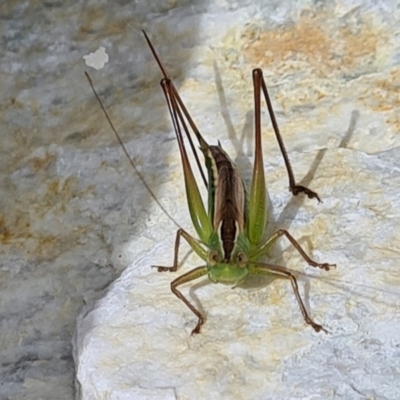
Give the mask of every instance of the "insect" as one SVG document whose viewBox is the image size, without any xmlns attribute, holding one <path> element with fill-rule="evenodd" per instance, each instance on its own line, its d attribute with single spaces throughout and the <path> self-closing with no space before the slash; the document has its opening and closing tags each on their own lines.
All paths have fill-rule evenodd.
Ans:
<svg viewBox="0 0 400 400">
<path fill-rule="evenodd" d="M 159 272 L 169 271 L 174 273 L 178 268 L 178 255 L 181 238 L 185 239 L 196 254 L 203 260 L 203 264 L 180 276 L 171 282 L 171 291 L 197 316 L 198 321 L 191 334 L 198 334 L 206 318 L 177 288 L 183 284 L 207 275 L 211 282 L 237 286 L 249 275 L 276 275 L 289 279 L 305 322 L 313 327 L 316 332 L 327 331 L 310 317 L 299 292 L 296 278 L 291 271 L 283 267 L 266 263 L 260 261 L 279 238 L 285 236 L 309 265 L 328 271 L 335 264 L 319 263 L 311 259 L 287 230 L 280 229 L 267 240 L 263 241 L 267 220 L 266 193 L 261 136 L 261 91 L 264 96 L 271 121 L 286 167 L 289 179 L 289 188 L 294 196 L 302 192 L 310 198 L 320 200 L 316 192 L 296 183 L 291 165 L 281 136 L 261 69 L 254 69 L 252 73 L 254 90 L 255 124 L 255 158 L 249 196 L 236 166 L 220 145 L 209 145 L 201 135 L 177 91 L 147 34 L 143 31 L 146 40 L 163 76 L 160 83 L 165 96 L 180 151 L 189 211 L 198 239 L 179 227 L 176 235 L 173 262 L 173 267 L 157 266 Z M 205 206 L 195 179 L 185 146 L 182 131 L 187 136 L 199 167 L 208 193 L 208 210 Z M 161 207 L 166 212 L 160 204 L 129 156 L 102 103 L 94 88 L 89 75 L 85 73 L 107 119 L 135 170 L 147 189 Z M 196 137 L 204 157 L 207 179 L 202 169 L 190 133 L 190 129 Z"/>
</svg>

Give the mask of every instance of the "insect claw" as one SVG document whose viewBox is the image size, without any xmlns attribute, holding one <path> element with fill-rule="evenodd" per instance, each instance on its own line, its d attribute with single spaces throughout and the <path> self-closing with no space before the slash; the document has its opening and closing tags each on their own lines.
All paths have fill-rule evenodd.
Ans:
<svg viewBox="0 0 400 400">
<path fill-rule="evenodd" d="M 295 185 L 295 186 L 290 188 L 290 190 L 293 194 L 295 196 L 302 192 L 310 198 L 310 199 L 315 198 L 317 199 L 319 203 L 323 203 L 322 202 L 317 193 L 301 185 Z"/>
<path fill-rule="evenodd" d="M 312 326 L 312 327 L 317 333 L 321 331 L 325 332 L 327 335 L 329 332 L 327 330 L 320 325 L 316 323 L 312 320 L 310 318 L 306 318 L 306 323 L 307 323 Z"/>
<path fill-rule="evenodd" d="M 314 263 L 316 264 L 311 264 L 312 266 L 320 268 L 326 271 L 329 271 L 331 267 L 334 268 L 336 268 L 336 264 L 322 263 Z"/>
<path fill-rule="evenodd" d="M 334 268 L 336 268 L 336 264 L 331 264 L 325 263 L 324 262 L 323 267 L 326 271 L 329 271 L 331 267 Z"/>
<path fill-rule="evenodd" d="M 326 333 L 327 335 L 329 332 L 327 330 L 320 325 L 315 323 L 313 323 L 312 326 L 316 332 L 318 332 L 322 331 Z"/>
<path fill-rule="evenodd" d="M 199 318 L 198 322 L 195 328 L 192 330 L 191 335 L 192 336 L 196 335 L 194 334 L 198 334 L 200 333 L 200 329 L 204 322 L 204 319 L 201 319 Z"/>
<path fill-rule="evenodd" d="M 165 272 L 167 271 L 174 272 L 178 269 L 176 267 L 172 267 L 158 266 L 153 265 L 153 266 L 150 267 L 153 268 L 157 268 L 158 272 Z"/>
</svg>

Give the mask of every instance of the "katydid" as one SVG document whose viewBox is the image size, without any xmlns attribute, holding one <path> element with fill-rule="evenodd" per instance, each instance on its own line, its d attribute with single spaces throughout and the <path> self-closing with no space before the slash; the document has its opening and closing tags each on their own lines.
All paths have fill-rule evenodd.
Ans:
<svg viewBox="0 0 400 400">
<path fill-rule="evenodd" d="M 272 124 L 285 164 L 289 179 L 289 189 L 295 195 L 303 192 L 310 198 L 315 198 L 320 201 L 317 193 L 301 185 L 297 185 L 277 123 L 261 69 L 253 69 L 253 76 L 255 119 L 255 158 L 249 196 L 236 166 L 220 145 L 209 145 L 201 135 L 177 91 L 148 36 L 142 31 L 163 75 L 161 84 L 172 121 L 180 152 L 182 162 L 187 199 L 191 219 L 199 239 L 198 240 L 180 227 L 176 233 L 173 267 L 157 266 L 159 272 L 168 271 L 175 272 L 178 268 L 178 256 L 180 241 L 182 236 L 198 256 L 203 260 L 204 264 L 176 278 L 171 284 L 171 290 L 199 319 L 191 335 L 199 333 L 206 317 L 188 301 L 177 288 L 181 285 L 207 275 L 211 282 L 236 286 L 243 282 L 248 275 L 276 275 L 289 279 L 305 322 L 313 327 L 316 332 L 323 331 L 327 332 L 322 326 L 314 322 L 307 311 L 299 292 L 296 278 L 292 272 L 281 266 L 260 262 L 279 237 L 285 236 L 309 265 L 328 271 L 335 264 L 319 263 L 311 259 L 287 230 L 280 229 L 267 240 L 263 241 L 267 219 L 266 194 L 261 137 L 261 91 L 263 92 Z M 208 192 L 208 208 L 207 212 L 194 176 L 183 139 L 182 129 L 188 138 Z M 206 179 L 199 162 L 189 131 L 190 127 L 196 137 L 204 157 L 207 175 Z M 104 113 L 126 154 L 128 154 L 103 105 L 101 104 Z M 132 165 L 153 198 L 155 196 L 130 158 Z M 86 74 L 97 98 L 101 102 L 92 84 L 90 77 Z"/>
</svg>

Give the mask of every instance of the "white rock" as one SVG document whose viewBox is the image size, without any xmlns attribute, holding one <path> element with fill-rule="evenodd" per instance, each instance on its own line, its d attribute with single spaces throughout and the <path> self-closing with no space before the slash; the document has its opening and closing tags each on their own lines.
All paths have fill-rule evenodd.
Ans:
<svg viewBox="0 0 400 400">
<path fill-rule="evenodd" d="M 204 310 L 208 318 L 199 336 L 189 336 L 198 319 L 170 291 L 170 282 L 176 277 L 202 263 L 192 254 L 178 273 L 158 273 L 150 265 L 171 265 L 176 228 L 156 206 L 147 209 L 143 219 L 143 204 L 132 201 L 122 206 L 117 213 L 142 216 L 133 235 L 114 247 L 113 260 L 123 259 L 128 266 L 103 297 L 78 317 L 75 350 L 78 392 L 82 399 L 259 399 L 400 398 L 398 382 L 400 333 L 398 328 L 399 290 L 399 168 L 398 102 L 392 84 L 400 80 L 393 53 L 375 63 L 372 41 L 384 45 L 383 32 L 393 21 L 384 27 L 373 21 L 368 24 L 358 15 L 361 28 L 354 33 L 326 15 L 287 10 L 282 5 L 274 20 L 292 15 L 295 24 L 282 29 L 266 30 L 259 15 L 249 6 L 236 11 L 203 17 L 198 37 L 191 28 L 192 17 L 182 17 L 179 26 L 182 53 L 191 42 L 194 51 L 178 89 L 210 144 L 220 140 L 248 177 L 251 171 L 252 153 L 252 96 L 251 69 L 256 66 L 265 68 L 273 104 L 297 179 L 319 193 L 324 203 L 302 198 L 293 199 L 287 189 L 287 177 L 279 151 L 268 122 L 264 122 L 263 148 L 267 183 L 271 200 L 270 231 L 280 228 L 289 229 L 314 259 L 337 264 L 337 269 L 326 272 L 309 267 L 286 241 L 281 240 L 273 252 L 272 261 L 299 273 L 300 291 L 313 318 L 329 330 L 329 334 L 316 333 L 304 322 L 288 281 L 281 280 L 233 289 L 201 280 L 188 285 L 182 290 L 193 304 Z M 192 233 L 176 145 L 167 154 L 163 149 L 172 136 L 167 114 L 159 99 L 146 100 L 155 107 L 140 116 L 147 132 L 153 132 L 127 144 L 150 168 L 154 162 L 161 163 L 146 178 L 153 187 L 159 187 L 157 194 L 160 201 L 183 227 Z M 180 55 L 168 50 L 169 37 L 155 22 L 148 32 L 160 54 L 175 69 L 174 58 Z M 135 200 L 144 190 L 139 181 L 133 176 Z M 244 28 L 243 21 L 253 16 L 254 26 Z M 167 22 L 172 30 L 174 13 Z M 216 29 L 216 23 L 224 24 L 224 30 Z M 213 66 L 215 60 L 221 77 Z M 156 68 L 153 61 L 146 68 Z M 127 211 L 133 204 L 138 209 Z"/>
</svg>

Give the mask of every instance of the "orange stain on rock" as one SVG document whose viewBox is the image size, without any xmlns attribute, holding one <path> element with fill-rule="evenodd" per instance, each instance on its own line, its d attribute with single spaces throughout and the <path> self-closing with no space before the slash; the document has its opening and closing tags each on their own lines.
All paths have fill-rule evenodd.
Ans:
<svg viewBox="0 0 400 400">
<path fill-rule="evenodd" d="M 295 107 L 313 103 L 326 96 L 333 98 L 348 97 L 350 93 L 367 108 L 373 111 L 386 113 L 386 122 L 396 130 L 400 129 L 400 122 L 397 116 L 400 103 L 399 89 L 400 85 L 400 69 L 396 67 L 389 72 L 377 75 L 391 58 L 391 33 L 378 24 L 373 22 L 373 17 L 365 13 L 360 24 L 353 24 L 350 20 L 345 24 L 339 24 L 323 13 L 313 15 L 305 14 L 293 25 L 260 33 L 255 27 L 249 27 L 242 35 L 244 57 L 250 64 L 264 68 L 268 67 L 281 77 L 294 76 L 296 89 L 290 88 L 278 91 L 274 97 L 284 106 Z M 355 84 L 357 78 L 361 84 Z"/>
<path fill-rule="evenodd" d="M 0 214 L 0 242 L 4 245 L 11 245 L 11 246 L 23 248 L 29 256 L 44 258 L 48 258 L 53 251 L 56 255 L 58 250 L 56 251 L 58 244 L 62 242 L 62 238 L 52 235 L 48 235 L 38 232 L 33 232 L 31 229 L 31 225 L 28 219 L 28 215 L 21 213 L 19 213 L 13 220 L 7 221 L 7 218 L 2 214 Z M 9 251 L 5 249 L 2 251 Z"/>
<path fill-rule="evenodd" d="M 365 58 L 371 59 L 375 57 L 379 43 L 386 40 L 389 35 L 380 28 L 375 27 L 366 20 L 356 31 L 346 27 L 338 27 L 335 34 L 331 34 L 332 28 L 328 31 L 323 27 L 329 19 L 324 13 L 313 16 L 302 16 L 298 23 L 288 27 L 264 32 L 258 35 L 253 28 L 249 28 L 244 33 L 242 38 L 251 44 L 245 45 L 244 54 L 246 59 L 251 63 L 267 65 L 278 64 L 288 60 L 304 61 L 318 67 L 318 71 L 325 71 L 328 66 L 330 71 L 333 67 L 341 69 L 351 69 L 359 65 L 361 61 L 365 62 Z"/>
<path fill-rule="evenodd" d="M 95 189 L 94 185 L 88 185 L 85 190 L 81 190 L 79 186 L 79 181 L 76 177 L 70 176 L 66 179 L 60 179 L 56 178 L 52 180 L 47 183 L 47 191 L 44 197 L 42 205 L 45 211 L 49 211 L 50 207 L 53 210 L 57 210 L 64 214 L 68 206 L 69 202 L 75 198 L 82 198 L 88 195 L 95 195 Z"/>
<path fill-rule="evenodd" d="M 71 211 L 71 201 L 77 198 L 82 198 L 95 195 L 95 185 L 89 185 L 82 189 L 76 177 L 71 176 L 66 179 L 53 178 L 46 183 L 46 190 L 40 192 L 36 188 L 30 192 L 26 192 L 23 201 L 19 201 L 12 214 L 0 214 L 0 243 L 13 247 L 22 248 L 29 258 L 52 259 L 65 250 L 79 242 L 89 229 L 89 225 L 82 224 L 79 218 L 75 217 L 76 223 L 65 224 L 64 231 L 57 230 L 57 226 L 61 225 L 66 212 L 71 212 L 72 215 L 79 213 L 79 209 Z M 33 169 L 40 170 L 47 167 L 54 161 L 50 155 L 42 158 L 35 158 L 32 163 Z M 41 220 L 50 217 L 54 222 L 54 227 L 43 228 Z M 9 251 L 9 247 L 4 247 L 2 251 Z M 24 206 L 29 203 L 30 207 Z"/>
<path fill-rule="evenodd" d="M 326 62 L 332 55 L 329 45 L 330 41 L 325 32 L 313 21 L 302 18 L 298 24 L 285 29 L 269 31 L 260 34 L 258 38 L 254 40 L 254 32 L 248 31 L 244 33 L 244 39 L 248 39 L 253 42 L 245 48 L 245 56 L 250 62 L 258 64 L 261 60 L 263 64 L 267 65 L 284 61 L 292 57 L 302 55 L 310 61 L 322 61 Z"/>
<path fill-rule="evenodd" d="M 33 172 L 36 173 L 40 171 L 45 170 L 55 161 L 56 157 L 54 154 L 45 153 L 47 154 L 43 157 L 35 157 L 31 159 L 31 164 Z"/>
<path fill-rule="evenodd" d="M 396 132 L 400 132 L 400 119 L 399 115 L 400 101 L 400 94 L 399 90 L 400 86 L 400 68 L 396 67 L 391 69 L 386 78 L 374 79 L 373 84 L 370 88 L 362 93 L 359 98 L 363 102 L 364 106 L 375 112 L 379 112 L 386 113 L 386 123 L 392 126 Z"/>
<path fill-rule="evenodd" d="M 101 30 L 101 35 L 105 37 L 126 33 L 127 27 L 135 25 L 135 21 L 132 21 L 132 17 L 121 18 L 116 20 L 113 16 L 108 13 L 104 7 L 97 6 L 87 7 L 86 12 L 81 17 L 81 23 L 76 36 L 74 40 L 85 40 L 84 37 L 88 34 L 94 34 Z"/>
<path fill-rule="evenodd" d="M 0 239 L 1 243 L 5 244 L 9 243 L 13 235 L 12 236 L 12 232 L 7 224 L 5 216 L 2 214 L 0 214 Z"/>
</svg>

